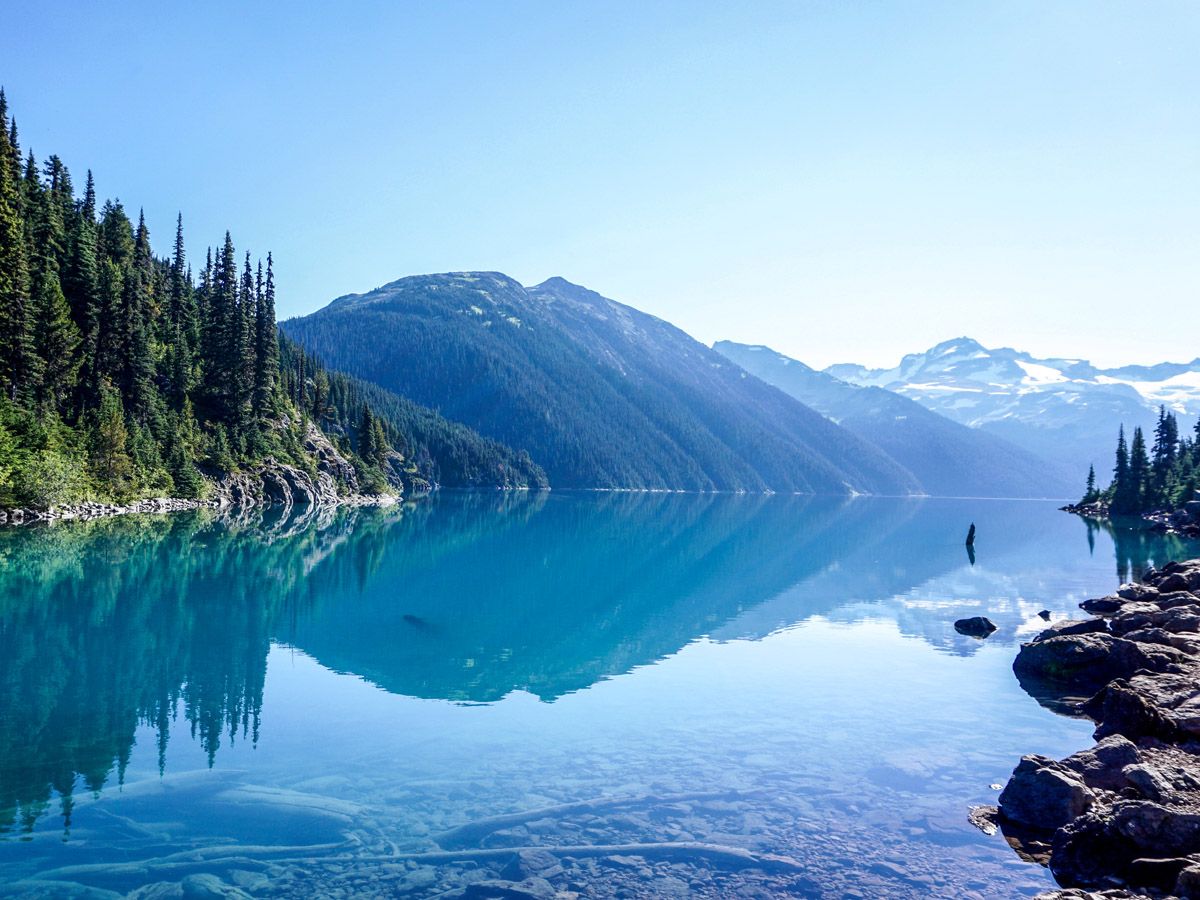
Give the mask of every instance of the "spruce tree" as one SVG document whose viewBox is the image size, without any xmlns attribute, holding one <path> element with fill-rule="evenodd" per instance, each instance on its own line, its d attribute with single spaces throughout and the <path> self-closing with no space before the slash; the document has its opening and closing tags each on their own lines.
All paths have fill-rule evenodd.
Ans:
<svg viewBox="0 0 1200 900">
<path fill-rule="evenodd" d="M 128 453 L 128 435 L 123 408 L 119 394 L 110 384 L 101 385 L 99 406 L 94 414 L 90 434 L 89 447 L 92 469 L 102 484 L 120 494 L 123 490 L 132 473 L 132 462 Z"/>
<path fill-rule="evenodd" d="M 358 454 L 364 461 L 373 462 L 376 454 L 376 449 L 374 445 L 375 432 L 374 425 L 374 417 L 368 405 L 364 402 L 358 430 Z"/>
<path fill-rule="evenodd" d="M 256 315 L 258 304 L 254 276 L 249 252 L 246 252 L 238 296 L 237 327 L 237 339 L 238 345 L 235 375 L 235 388 L 237 400 L 237 421 L 240 428 L 246 428 L 253 420 L 253 398 L 256 364 L 255 353 Z"/>
<path fill-rule="evenodd" d="M 169 300 L 167 319 L 164 329 L 168 337 L 167 377 L 171 387 L 172 406 L 180 411 L 195 383 L 195 360 L 197 329 L 195 300 L 190 275 L 187 269 L 182 224 L 182 215 L 178 214 L 174 248 L 170 266 Z"/>
<path fill-rule="evenodd" d="M 72 217 L 67 234 L 68 251 L 66 267 L 62 279 L 62 288 L 81 339 L 79 353 L 80 375 L 75 391 L 77 411 L 87 408 L 98 402 L 98 394 L 94 389 L 96 382 L 96 356 L 99 338 L 101 304 L 99 274 L 96 250 L 96 231 L 94 222 L 81 214 Z"/>
<path fill-rule="evenodd" d="M 1110 489 L 1112 493 L 1111 506 L 1113 512 L 1122 514 L 1134 511 L 1131 496 L 1132 483 L 1130 478 L 1128 449 L 1122 424 L 1119 430 L 1115 464 L 1113 472 L 1113 481 Z"/>
<path fill-rule="evenodd" d="M 1084 497 L 1082 503 L 1088 503 L 1093 502 L 1096 498 L 1096 479 L 1094 465 L 1090 465 L 1087 477 Z"/>
<path fill-rule="evenodd" d="M 0 390 L 8 399 L 29 401 L 35 389 L 33 377 L 34 357 L 32 317 L 26 241 L 16 151 L 9 138 L 15 138 L 15 121 L 10 132 L 5 132 L 6 124 L 0 117 L 0 336 Z"/>
<path fill-rule="evenodd" d="M 1129 472 L 1129 478 L 1131 482 L 1130 495 L 1132 506 L 1130 511 L 1139 512 L 1145 508 L 1149 498 L 1150 478 L 1150 464 L 1143 432 L 1140 426 L 1135 429 L 1130 451 Z"/>
<path fill-rule="evenodd" d="M 124 275 L 119 265 L 111 259 L 105 258 L 99 267 L 98 290 L 98 311 L 95 333 L 96 344 L 94 369 L 91 374 L 92 384 L 87 386 L 90 395 L 99 398 L 102 385 L 106 382 L 114 384 L 119 382 L 124 371 L 125 347 L 122 320 L 124 285 Z"/>
<path fill-rule="evenodd" d="M 62 170 L 52 170 L 51 185 L 30 195 L 30 211 L 33 216 L 33 245 L 36 249 L 31 281 L 31 305 L 33 325 L 33 345 L 35 365 L 31 370 L 37 381 L 35 393 L 38 400 L 56 413 L 64 412 L 67 400 L 73 392 L 78 363 L 76 356 L 79 343 L 79 332 L 72 318 L 60 282 L 60 265 L 65 256 L 66 235 L 62 220 L 63 204 L 54 195 L 53 185 L 62 179 Z"/>
<path fill-rule="evenodd" d="M 154 302 L 153 291 L 154 271 L 148 230 L 145 223 L 144 215 L 140 215 L 134 245 L 130 268 L 125 282 L 123 296 L 123 316 L 125 364 L 123 383 L 124 393 L 129 405 L 128 412 L 136 422 L 147 423 L 154 414 L 154 364 L 151 333 Z"/>
<path fill-rule="evenodd" d="M 38 395 L 40 401 L 59 414 L 65 413 L 75 390 L 76 378 L 80 365 L 77 353 L 80 342 L 79 331 L 71 317 L 69 307 L 57 277 L 38 278 L 34 299 L 35 327 L 35 350 L 40 362 L 39 368 L 40 380 Z"/>
<path fill-rule="evenodd" d="M 262 277 L 261 264 L 259 270 L 259 282 L 263 287 L 257 292 L 258 306 L 256 318 L 255 349 L 255 409 L 260 416 L 268 413 L 279 369 L 279 352 L 275 308 L 275 293 L 272 256 L 268 252 L 265 282 Z"/>
<path fill-rule="evenodd" d="M 124 271 L 132 262 L 134 251 L 134 238 L 132 224 L 119 200 L 106 201 L 101 211 L 100 224 L 100 252 Z"/>
<path fill-rule="evenodd" d="M 329 379 L 323 369 L 318 369 L 312 377 L 312 406 L 311 413 L 313 420 L 319 424 L 325 416 L 328 409 L 329 393 Z"/>
<path fill-rule="evenodd" d="M 95 224 L 96 216 L 96 195 L 93 175 L 90 169 L 87 172 L 85 192 L 81 205 L 80 213 L 87 224 L 91 225 Z"/>
</svg>

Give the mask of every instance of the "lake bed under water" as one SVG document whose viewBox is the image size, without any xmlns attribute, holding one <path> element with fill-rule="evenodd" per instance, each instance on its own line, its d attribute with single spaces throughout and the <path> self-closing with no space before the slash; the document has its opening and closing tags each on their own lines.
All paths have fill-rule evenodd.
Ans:
<svg viewBox="0 0 1200 900">
<path fill-rule="evenodd" d="M 0 895 L 142 896 L 501 896 L 516 881 L 531 896 L 1018 897 L 1052 887 L 1050 875 L 967 822 L 967 808 L 994 800 L 1022 753 L 1063 756 L 1090 744 L 1091 724 L 1050 713 L 1022 691 L 1010 669 L 1018 644 L 1045 626 L 1039 610 L 1061 619 L 1149 564 L 1196 555 L 1196 545 L 1172 537 L 1097 527 L 1043 502 L 705 495 L 445 494 L 402 507 L 218 516 L 209 511 L 0 531 Z M 1000 629 L 984 642 L 956 634 L 954 619 L 987 614 Z M 970 521 L 978 525 L 977 559 L 969 560 L 962 541 Z"/>
</svg>

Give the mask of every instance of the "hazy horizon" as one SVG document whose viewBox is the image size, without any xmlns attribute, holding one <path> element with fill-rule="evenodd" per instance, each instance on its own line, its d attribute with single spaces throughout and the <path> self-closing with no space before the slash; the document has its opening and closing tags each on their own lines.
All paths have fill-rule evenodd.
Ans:
<svg viewBox="0 0 1200 900">
<path fill-rule="evenodd" d="M 168 250 L 177 211 L 182 211 L 193 263 L 230 228 L 239 248 L 276 255 L 281 318 L 311 312 L 341 294 L 360 293 L 404 275 L 455 270 L 499 270 L 529 285 L 556 274 L 675 323 L 701 341 L 761 342 L 818 368 L 840 361 L 883 367 L 953 336 L 1107 366 L 1195 359 L 1200 130 L 1199 8 L 1180 3 L 1146 7 L 1071 3 L 977 6 L 931 3 L 900 7 L 770 3 L 734 10 L 721 5 L 657 4 L 636 9 L 540 3 L 362 4 L 348 10 L 299 2 L 284 16 L 227 3 L 162 12 L 146 2 L 106 8 L 19 1 L 8 12 L 16 32 L 0 74 L 20 130 L 22 150 L 62 156 L 81 189 L 86 168 L 94 169 L 99 194 L 145 210 L 158 253 Z M 1128 310 L 1149 304 L 1170 313 L 1172 328 L 1133 329 Z"/>
</svg>

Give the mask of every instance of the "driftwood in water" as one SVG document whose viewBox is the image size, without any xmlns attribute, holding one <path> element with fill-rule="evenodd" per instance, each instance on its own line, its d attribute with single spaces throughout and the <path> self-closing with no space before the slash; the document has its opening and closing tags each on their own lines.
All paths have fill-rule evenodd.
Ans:
<svg viewBox="0 0 1200 900">
<path fill-rule="evenodd" d="M 973 547 L 976 533 L 976 527 L 973 521 L 970 525 L 965 543 L 967 547 Z"/>
</svg>

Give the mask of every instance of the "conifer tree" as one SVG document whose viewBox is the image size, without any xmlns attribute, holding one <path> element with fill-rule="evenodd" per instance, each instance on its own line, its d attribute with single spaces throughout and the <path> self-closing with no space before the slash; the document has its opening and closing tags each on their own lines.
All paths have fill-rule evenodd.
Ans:
<svg viewBox="0 0 1200 900">
<path fill-rule="evenodd" d="M 80 341 L 79 331 L 71 317 L 69 307 L 57 277 L 39 278 L 34 298 L 35 332 L 34 348 L 40 362 L 39 400 L 57 413 L 64 413 L 74 391 L 79 365 L 77 354 Z"/>
<path fill-rule="evenodd" d="M 1147 499 L 1147 490 L 1149 486 L 1150 468 L 1145 439 L 1140 426 L 1135 429 L 1130 451 L 1129 478 L 1131 482 L 1130 495 L 1132 506 L 1130 511 L 1139 512 L 1143 509 Z"/>
<path fill-rule="evenodd" d="M 329 380 L 323 369 L 318 369 L 312 377 L 312 406 L 311 413 L 313 420 L 319 423 L 324 417 L 328 409 L 329 393 Z"/>
<path fill-rule="evenodd" d="M 238 299 L 238 357 L 236 363 L 236 391 L 239 427 L 244 427 L 252 421 L 256 361 L 255 357 L 256 315 L 259 302 L 249 252 L 246 252 Z"/>
<path fill-rule="evenodd" d="M 197 329 L 195 300 L 190 275 L 187 269 L 181 214 L 177 218 L 176 236 L 170 267 L 169 305 L 165 330 L 168 336 L 167 377 L 171 386 L 172 405 L 177 410 L 181 410 L 195 384 L 195 360 Z"/>
<path fill-rule="evenodd" d="M 1151 492 L 1153 505 L 1164 505 L 1170 502 L 1172 473 L 1177 461 L 1178 441 L 1178 425 L 1173 413 L 1169 413 L 1160 405 L 1153 446 L 1151 450 L 1152 488 Z"/>
<path fill-rule="evenodd" d="M 275 293 L 272 256 L 268 252 L 265 282 L 263 281 L 261 263 L 259 269 L 259 282 L 262 288 L 256 293 L 259 303 L 256 316 L 255 351 L 256 364 L 255 373 L 255 407 L 260 416 L 266 413 L 274 391 L 279 365 L 279 353 L 277 329 L 275 314 Z"/>
<path fill-rule="evenodd" d="M 369 406 L 364 403 L 358 431 L 358 452 L 360 457 L 369 462 L 373 462 L 376 454 L 374 443 L 375 432 L 374 425 L 374 418 Z"/>
<path fill-rule="evenodd" d="M 153 293 L 153 260 L 144 215 L 140 215 L 133 249 L 132 264 L 125 282 L 123 295 L 125 370 L 123 381 L 124 394 L 129 399 L 134 417 L 143 424 L 152 416 L 154 364 L 151 345 L 151 319 L 154 302 Z"/>
<path fill-rule="evenodd" d="M 107 485 L 122 489 L 132 473 L 132 461 L 127 453 L 128 436 L 123 408 L 119 394 L 111 385 L 106 384 L 101 387 L 99 407 L 94 414 L 89 445 L 92 467 L 99 478 Z"/>
<path fill-rule="evenodd" d="M 15 121 L 10 132 L 5 133 L 6 123 L 0 117 L 0 336 L 0 391 L 11 400 L 30 400 L 35 388 L 33 377 L 34 357 L 32 319 L 29 296 L 29 282 L 26 241 L 18 169 L 18 151 L 10 141 L 15 138 Z"/>
<path fill-rule="evenodd" d="M 1083 503 L 1089 503 L 1095 501 L 1097 492 L 1096 487 L 1096 479 L 1094 465 L 1090 465 L 1087 478 L 1085 493 L 1083 499 Z"/>
<path fill-rule="evenodd" d="M 98 399 L 103 382 L 118 383 L 123 373 L 124 348 L 123 331 L 121 327 L 124 289 L 124 277 L 119 265 L 109 258 L 105 258 L 100 266 L 98 282 L 98 310 L 95 339 L 96 343 L 94 369 L 92 373 L 93 383 L 88 386 L 89 392 Z"/>
<path fill-rule="evenodd" d="M 87 224 L 94 225 L 96 217 L 96 197 L 94 181 L 92 171 L 88 168 L 87 173 L 85 192 L 80 211 L 83 218 Z"/>
<path fill-rule="evenodd" d="M 72 318 L 60 282 L 60 264 L 65 255 L 66 234 L 62 221 L 63 206 L 60 199 L 55 197 L 53 185 L 62 181 L 64 170 L 52 170 L 51 185 L 30 194 L 30 211 L 33 217 L 33 244 L 35 251 L 31 283 L 31 307 L 33 326 L 33 359 L 35 363 L 30 372 L 36 379 L 35 396 L 53 412 L 62 412 L 74 388 L 74 379 L 78 366 L 76 355 L 80 335 Z"/>
<path fill-rule="evenodd" d="M 66 267 L 61 278 L 62 288 L 70 309 L 72 318 L 80 334 L 79 356 L 80 378 L 75 391 L 77 409 L 82 409 L 98 403 L 98 394 L 95 389 L 96 381 L 96 358 L 99 336 L 101 304 L 99 274 L 96 251 L 96 231 L 94 222 L 82 214 L 71 217 L 71 224 L 67 231 L 68 250 Z"/>
<path fill-rule="evenodd" d="M 1131 495 L 1132 483 L 1129 470 L 1129 458 L 1127 445 L 1122 424 L 1119 430 L 1113 481 L 1111 488 L 1112 494 L 1111 507 L 1114 513 L 1125 513 L 1132 512 L 1135 502 Z"/>
</svg>

